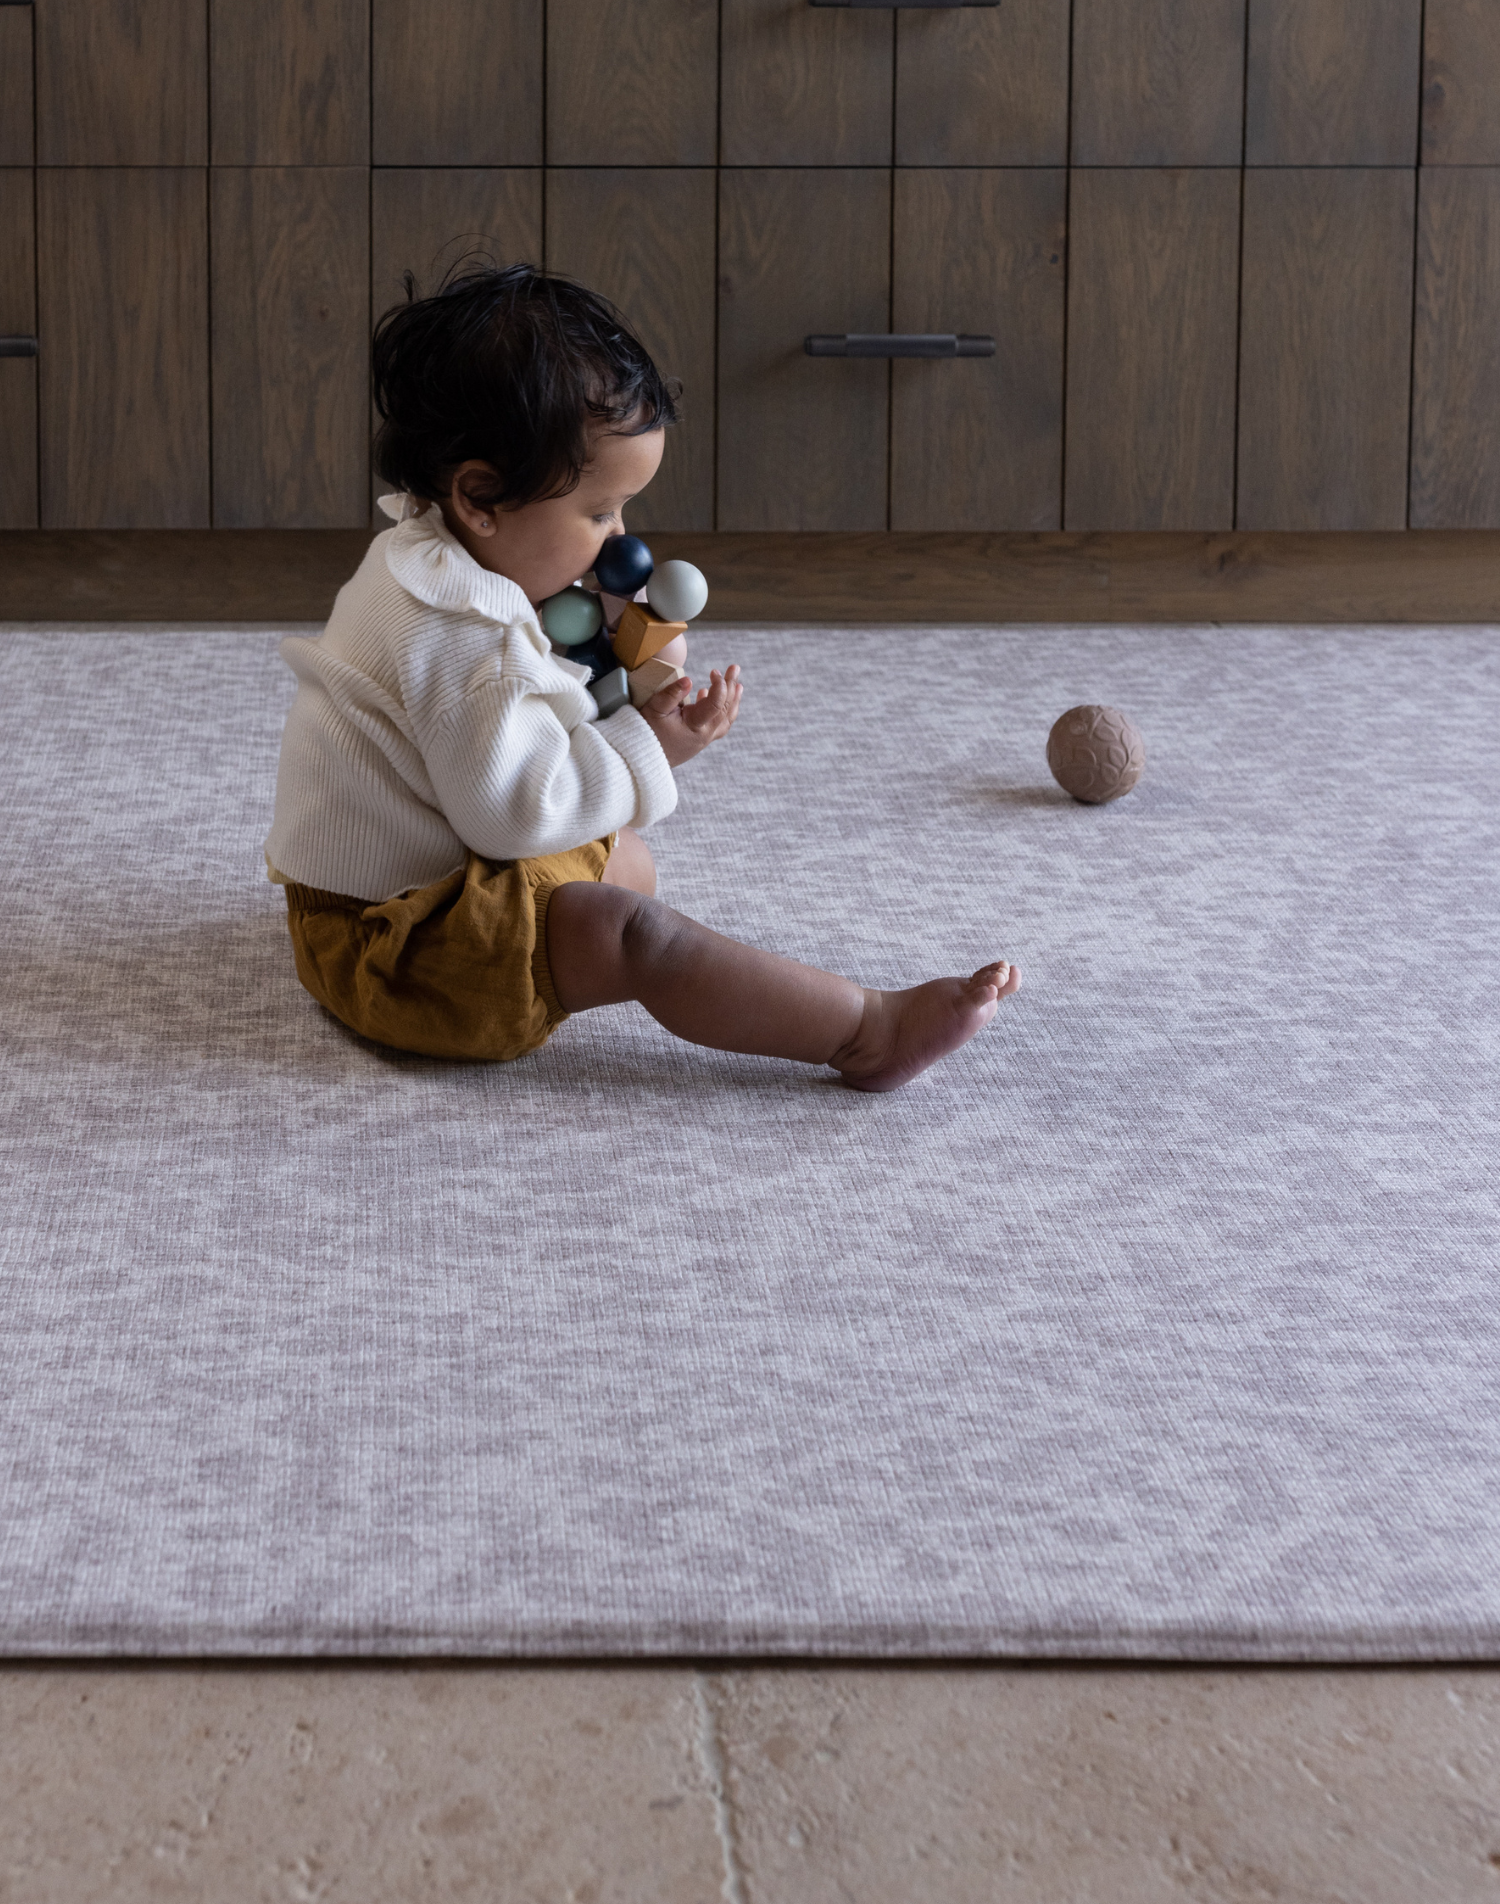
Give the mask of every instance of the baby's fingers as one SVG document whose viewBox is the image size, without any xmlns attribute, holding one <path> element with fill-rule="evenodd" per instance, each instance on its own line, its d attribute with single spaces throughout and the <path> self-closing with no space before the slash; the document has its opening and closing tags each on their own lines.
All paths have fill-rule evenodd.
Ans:
<svg viewBox="0 0 1500 1904">
<path fill-rule="evenodd" d="M 684 700 L 690 695 L 692 686 L 691 679 L 685 678 L 667 684 L 651 697 L 647 704 L 662 712 L 668 712 L 678 703 Z"/>
</svg>

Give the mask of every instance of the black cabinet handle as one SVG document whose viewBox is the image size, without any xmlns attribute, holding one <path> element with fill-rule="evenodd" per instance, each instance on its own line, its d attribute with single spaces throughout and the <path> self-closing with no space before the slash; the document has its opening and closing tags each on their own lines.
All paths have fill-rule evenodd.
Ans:
<svg viewBox="0 0 1500 1904">
<path fill-rule="evenodd" d="M 805 338 L 805 353 L 813 357 L 920 358 L 991 357 L 997 350 L 994 336 L 975 334 L 856 334 L 810 335 Z"/>
<path fill-rule="evenodd" d="M 38 355 L 38 339 L 33 336 L 12 335 L 14 336 L 0 336 L 0 358 L 9 357 L 34 357 Z"/>
</svg>

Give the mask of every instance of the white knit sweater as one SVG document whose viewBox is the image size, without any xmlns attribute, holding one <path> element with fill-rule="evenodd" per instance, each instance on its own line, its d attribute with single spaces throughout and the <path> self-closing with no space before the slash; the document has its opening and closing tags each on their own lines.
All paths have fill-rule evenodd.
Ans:
<svg viewBox="0 0 1500 1904">
<path fill-rule="evenodd" d="M 356 575 L 340 591 L 326 629 L 318 638 L 288 637 L 280 648 L 300 684 L 284 731 L 267 862 L 275 878 L 376 901 L 432 883 L 464 863 L 466 848 L 501 861 L 563 851 L 627 825 L 646 826 L 674 810 L 677 790 L 665 756 L 641 713 L 628 706 L 599 722 L 584 667 L 554 653 L 520 587 L 474 562 L 432 507 L 375 538 Z"/>
</svg>

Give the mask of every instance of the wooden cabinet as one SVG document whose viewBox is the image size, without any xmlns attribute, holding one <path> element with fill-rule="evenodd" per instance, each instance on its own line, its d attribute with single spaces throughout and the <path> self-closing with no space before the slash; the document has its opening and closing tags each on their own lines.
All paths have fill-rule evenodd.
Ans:
<svg viewBox="0 0 1500 1904">
<path fill-rule="evenodd" d="M 1494 342 L 1500 331 L 1500 167 L 1434 167 L 1423 171 L 1420 181 L 1414 339 L 1410 526 L 1415 527 L 1500 528 L 1500 461 L 1495 452 L 1496 419 L 1500 414 L 1500 357 Z"/>
<path fill-rule="evenodd" d="M 1067 175 L 1062 169 L 898 170 L 895 176 L 892 328 L 899 332 L 957 332 L 995 335 L 994 357 L 894 361 L 892 367 L 890 527 L 913 530 L 1054 530 L 1061 527 L 1064 327 Z"/>
<path fill-rule="evenodd" d="M 1250 529 L 1381 530 L 1406 526 L 1415 176 L 1409 169 L 1284 169 L 1248 171 L 1245 177 L 1238 495 L 1238 525 Z"/>
<path fill-rule="evenodd" d="M 37 359 L 32 356 L 0 357 L 0 499 L 0 529 L 25 529 L 38 527 L 37 412 Z M 29 168 L 0 168 L 0 335 L 32 337 L 36 331 L 35 281 L 34 172 Z"/>
<path fill-rule="evenodd" d="M 370 158 L 370 0 L 209 0 L 211 24 L 210 93 L 213 165 L 235 167 L 368 166 Z M 116 5 L 139 5 L 143 0 L 116 0 Z"/>
<path fill-rule="evenodd" d="M 1425 0 L 1424 82 L 1421 121 L 1422 157 L 1424 164 L 1493 166 L 1500 163 L 1500 11 L 1493 0 Z"/>
<path fill-rule="evenodd" d="M 9 334 L 39 337 L 39 357 L 0 357 L 0 522 L 52 525 L 351 527 L 369 520 L 368 330 L 410 269 L 427 289 L 467 251 L 568 271 L 614 299 L 683 392 L 683 421 L 632 520 L 649 529 L 1302 529 L 1500 523 L 1500 449 L 1490 343 L 1500 303 L 1500 6 L 1496 0 L 1003 0 L 999 7 L 847 7 L 796 0 L 175 0 L 38 0 L 0 7 L 0 209 Z M 809 333 L 985 333 L 994 355 L 936 360 L 807 357 Z"/>
<path fill-rule="evenodd" d="M 204 0 L 42 0 L 33 8 L 36 24 L 37 162 L 44 166 L 204 166 L 208 158 L 207 17 Z"/>
<path fill-rule="evenodd" d="M 208 234 L 206 172 L 198 167 L 43 168 L 36 175 L 41 527 L 47 528 L 184 528 L 209 526 Z"/>
<path fill-rule="evenodd" d="M 1251 166 L 1413 166 L 1416 161 L 1423 0 L 1249 0 L 1245 162 Z"/>
<path fill-rule="evenodd" d="M 547 0 L 546 157 L 549 166 L 711 166 L 716 160 L 718 39 L 718 0 Z M 515 0 L 501 0 L 501 12 Z"/>
<path fill-rule="evenodd" d="M 1237 167 L 1241 158 L 1244 76 L 1245 0 L 1199 0 L 1192 6 L 1177 0 L 1073 0 L 1072 163 L 1087 167 Z"/>
<path fill-rule="evenodd" d="M 0 167 L 32 166 L 35 160 L 32 9 L 28 7 L 0 7 Z"/>
<path fill-rule="evenodd" d="M 360 522 L 368 511 L 369 172 L 361 167 L 219 167 L 212 173 L 213 445 L 214 523 L 223 528 L 335 528 Z"/>
<path fill-rule="evenodd" d="M 419 296 L 436 290 L 446 271 L 469 256 L 504 263 L 540 260 L 543 254 L 543 176 L 539 168 L 429 168 L 377 168 L 371 179 L 370 305 L 372 322 L 405 298 L 404 274 L 412 273 Z"/>
<path fill-rule="evenodd" d="M 889 366 L 883 361 L 808 358 L 802 349 L 805 334 L 883 331 L 889 329 L 891 177 L 886 169 L 727 169 L 721 174 L 719 234 L 719 394 L 718 527 L 729 529 L 869 530 L 887 527 Z"/>
<path fill-rule="evenodd" d="M 894 11 L 809 6 L 806 0 L 723 0 L 721 162 L 728 167 L 889 166 L 891 159 Z"/>
<path fill-rule="evenodd" d="M 542 163 L 543 0 L 497 6 L 490 0 L 373 0 L 371 82 L 371 160 L 376 167 L 536 167 Z"/>
<path fill-rule="evenodd" d="M 1069 101 L 1069 11 L 1055 0 L 1005 0 L 998 8 L 902 9 L 896 12 L 894 132 L 895 161 L 898 166 L 1058 167 L 1067 164 Z"/>
<path fill-rule="evenodd" d="M 1240 181 L 1233 170 L 1110 170 L 1075 170 L 1071 199 L 1065 525 L 1068 529 L 1214 530 L 1234 527 L 1234 437 Z"/>
</svg>

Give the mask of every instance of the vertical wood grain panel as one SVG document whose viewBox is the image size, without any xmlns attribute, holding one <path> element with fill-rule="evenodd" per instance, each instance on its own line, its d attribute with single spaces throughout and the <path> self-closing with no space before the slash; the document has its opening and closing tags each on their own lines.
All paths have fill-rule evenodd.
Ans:
<svg viewBox="0 0 1500 1904">
<path fill-rule="evenodd" d="M 882 170 L 725 170 L 720 176 L 718 528 L 733 530 L 876 530 L 887 525 L 887 441 L 888 365 L 883 361 L 810 359 L 802 348 L 806 334 L 889 329 L 890 175 Z"/>
<path fill-rule="evenodd" d="M 213 175 L 213 450 L 215 527 L 331 528 L 360 526 L 367 518 L 368 446 L 369 174 L 361 169 L 327 168 L 217 168 Z"/>
<path fill-rule="evenodd" d="M 999 8 L 899 9 L 896 14 L 895 163 L 914 166 L 1057 166 L 1067 161 L 1069 10 L 1051 0 L 1007 0 Z"/>
<path fill-rule="evenodd" d="M 508 0 L 500 7 L 491 0 L 374 0 L 372 24 L 372 157 L 377 166 L 514 167 L 540 164 L 542 158 L 543 0 Z"/>
<path fill-rule="evenodd" d="M 30 166 L 34 159 L 34 141 L 32 7 L 0 7 L 0 166 Z"/>
<path fill-rule="evenodd" d="M 547 183 L 547 266 L 570 275 L 615 302 L 665 375 L 679 378 L 684 386 L 680 422 L 668 431 L 662 466 L 649 488 L 628 508 L 629 522 L 638 529 L 704 530 L 713 528 L 715 289 L 715 174 L 711 169 L 559 171 Z"/>
<path fill-rule="evenodd" d="M 733 166 L 877 165 L 890 163 L 894 12 L 812 7 L 804 0 L 723 0 L 722 163 Z"/>
<path fill-rule="evenodd" d="M 0 359 L 0 530 L 38 527 L 37 464 L 37 359 Z M 0 335 L 32 335 L 36 334 L 33 171 L 0 168 Z"/>
<path fill-rule="evenodd" d="M 205 172 L 198 168 L 68 169 L 38 172 L 38 310 L 42 527 L 47 528 L 180 528 L 208 526 L 209 512 L 207 223 Z"/>
<path fill-rule="evenodd" d="M 1054 530 L 1061 526 L 1062 394 L 1066 180 L 1062 170 L 920 170 L 896 172 L 892 327 L 898 331 L 992 333 L 998 341 L 995 358 L 951 361 L 897 361 L 892 364 L 891 528 L 901 530 Z"/>
<path fill-rule="evenodd" d="M 1421 172 L 1417 279 L 1410 521 L 1411 528 L 1500 528 L 1500 458 L 1495 445 L 1500 414 L 1500 224 L 1500 168 L 1430 169 Z"/>
<path fill-rule="evenodd" d="M 402 273 L 412 271 L 420 296 L 434 292 L 446 269 L 473 250 L 501 265 L 519 262 L 541 263 L 543 253 L 541 169 L 423 169 L 376 169 L 372 175 L 371 228 L 371 324 L 391 307 L 405 301 Z M 371 505 L 387 487 L 372 473 Z"/>
<path fill-rule="evenodd" d="M 1420 85 L 1421 0 L 1249 0 L 1246 161 L 1251 166 L 1397 166 L 1415 163 Z"/>
<path fill-rule="evenodd" d="M 34 172 L 29 168 L 0 168 L 0 334 L 33 335 L 36 331 L 34 189 Z"/>
<path fill-rule="evenodd" d="M 718 0 L 547 0 L 547 163 L 560 165 L 617 166 L 711 165 L 715 162 L 718 103 Z"/>
<path fill-rule="evenodd" d="M 347 166 L 368 164 L 370 87 L 369 0 L 212 0 L 211 80 L 213 164 L 227 166 Z"/>
<path fill-rule="evenodd" d="M 1071 180 L 1065 496 L 1064 519 L 1068 530 L 1223 530 L 1233 525 L 1234 405 L 1240 178 L 1235 170 L 1077 170 Z"/>
<path fill-rule="evenodd" d="M 43 0 L 36 7 L 37 152 L 39 164 L 105 166 L 203 166 L 207 161 L 207 25 L 205 0 Z"/>
<path fill-rule="evenodd" d="M 1237 166 L 1241 161 L 1246 0 L 1107 0 L 1073 0 L 1073 163 L 1088 166 Z"/>
<path fill-rule="evenodd" d="M 419 296 L 433 293 L 447 268 L 472 250 L 501 265 L 519 262 L 541 263 L 543 250 L 541 169 L 421 169 L 376 169 L 372 175 L 371 228 L 371 319 L 405 298 L 401 274 L 410 269 L 417 279 Z"/>
<path fill-rule="evenodd" d="M 1492 0 L 1426 0 L 1422 124 L 1422 157 L 1427 164 L 1500 165 L 1500 7 Z"/>
<path fill-rule="evenodd" d="M 1273 530 L 1373 530 L 1405 527 L 1411 351 L 1414 170 L 1316 169 L 1251 170 L 1245 176 L 1244 263 L 1240 389 L 1238 528 Z"/>
</svg>

